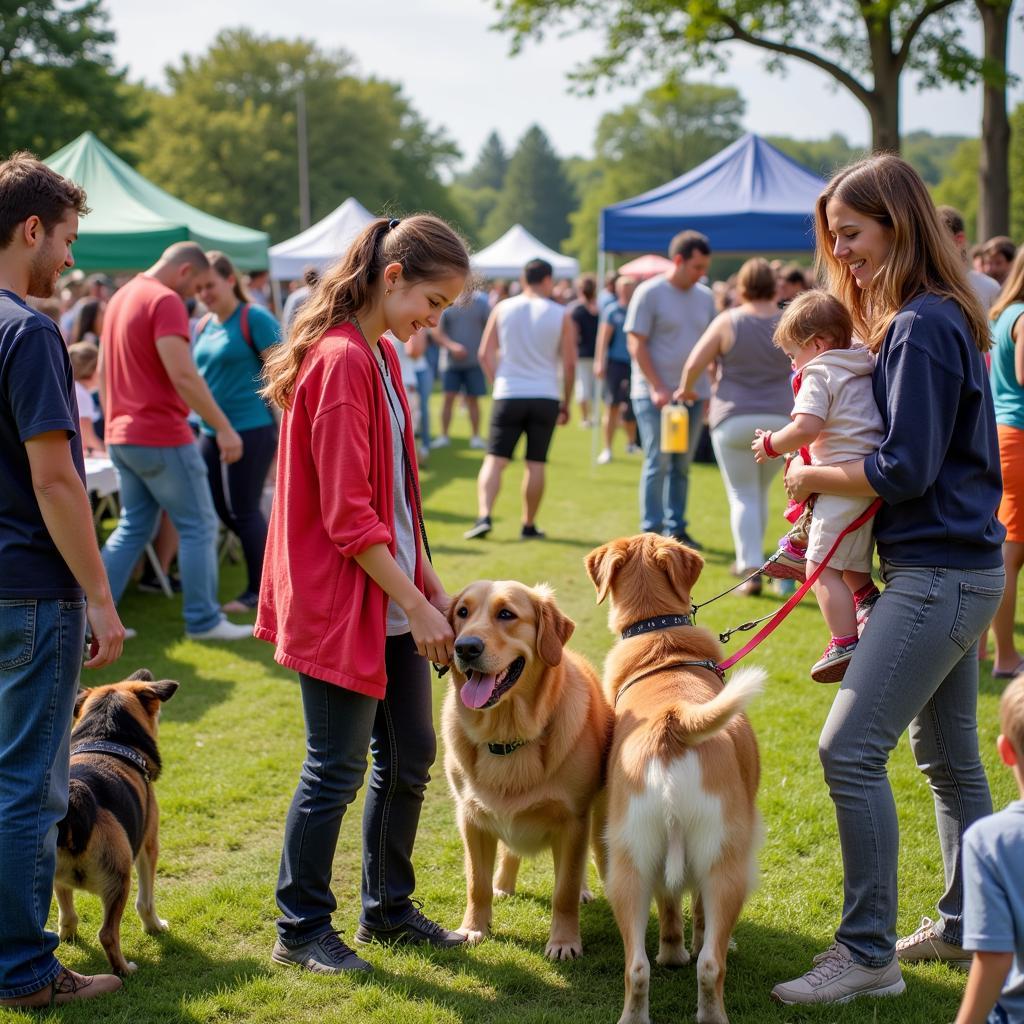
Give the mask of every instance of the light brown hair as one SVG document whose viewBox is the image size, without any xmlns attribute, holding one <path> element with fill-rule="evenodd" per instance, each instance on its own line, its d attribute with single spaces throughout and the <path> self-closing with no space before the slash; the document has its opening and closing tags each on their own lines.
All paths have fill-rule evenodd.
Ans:
<svg viewBox="0 0 1024 1024">
<path fill-rule="evenodd" d="M 1024 758 L 1024 675 L 1019 675 L 1008 684 L 1002 695 L 1000 702 L 1000 730 L 1010 741 L 1019 759 Z"/>
<path fill-rule="evenodd" d="M 983 245 L 983 251 L 985 255 L 994 254 L 1000 254 L 1008 261 L 1012 261 L 1015 257 L 1017 248 L 1011 239 L 1006 236 L 994 236 L 986 241 Z"/>
<path fill-rule="evenodd" d="M 11 244 L 17 226 L 32 216 L 38 216 L 46 233 L 64 218 L 68 210 L 75 210 L 81 217 L 89 213 L 85 191 L 79 186 L 58 174 L 27 151 L 13 153 L 6 161 L 0 162 L 0 250 Z"/>
<path fill-rule="evenodd" d="M 776 290 L 776 275 L 767 260 L 759 257 L 747 260 L 740 268 L 737 275 L 736 286 L 741 298 L 748 301 L 765 300 L 770 300 L 774 298 Z"/>
<path fill-rule="evenodd" d="M 1024 302 L 1024 245 L 1017 254 L 1012 264 L 1002 288 L 989 312 L 990 320 L 995 321 L 1004 310 L 1013 303 Z"/>
<path fill-rule="evenodd" d="M 216 250 L 208 251 L 205 255 L 211 269 L 226 281 L 229 277 L 234 277 L 233 294 L 240 303 L 251 303 L 251 298 L 242 283 L 241 278 L 231 260 L 225 253 Z"/>
<path fill-rule="evenodd" d="M 72 367 L 74 380 L 83 380 L 92 376 L 97 368 L 99 352 L 98 346 L 89 341 L 80 341 L 68 346 L 68 354 Z"/>
<path fill-rule="evenodd" d="M 847 349 L 851 347 L 852 337 L 852 323 L 850 314 L 839 300 L 823 291 L 816 289 L 799 294 L 786 307 L 776 328 L 773 339 L 775 345 L 780 348 L 784 342 L 801 348 L 809 344 L 816 338 L 821 339 L 829 349 Z"/>
<path fill-rule="evenodd" d="M 986 351 L 990 344 L 989 327 L 981 305 L 966 277 L 966 270 L 950 234 L 939 217 L 925 185 L 911 165 L 893 154 L 880 153 L 842 169 L 830 181 L 817 200 L 815 218 L 818 271 L 828 282 L 829 289 L 849 309 L 854 329 L 870 350 L 877 353 L 895 316 L 913 298 L 925 292 L 953 301 L 961 307 L 968 329 L 980 351 Z M 827 203 L 834 197 L 847 206 L 890 229 L 893 237 L 888 257 L 867 288 L 859 288 L 847 266 L 835 257 L 826 212 Z"/>
<path fill-rule="evenodd" d="M 374 299 L 374 288 L 385 268 L 392 263 L 401 263 L 403 280 L 410 284 L 457 274 L 469 276 L 469 257 L 465 242 L 442 220 L 432 215 L 422 214 L 399 220 L 377 219 L 368 225 L 351 246 L 345 257 L 325 272 L 319 284 L 297 313 L 288 339 L 272 349 L 265 362 L 263 372 L 266 383 L 263 395 L 283 408 L 288 408 L 304 355 L 329 330 L 348 320 Z"/>
</svg>

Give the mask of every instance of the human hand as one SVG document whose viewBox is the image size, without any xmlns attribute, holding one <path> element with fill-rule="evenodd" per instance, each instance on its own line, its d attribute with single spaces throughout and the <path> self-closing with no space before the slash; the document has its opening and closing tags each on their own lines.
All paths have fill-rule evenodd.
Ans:
<svg viewBox="0 0 1024 1024">
<path fill-rule="evenodd" d="M 756 428 L 754 437 L 751 443 L 751 447 L 755 462 L 759 464 L 768 461 L 769 457 L 765 449 L 764 437 L 768 433 L 760 428 Z"/>
<path fill-rule="evenodd" d="M 462 344 L 455 342 L 451 342 L 448 350 L 451 357 L 456 360 L 463 360 L 467 355 L 467 349 Z"/>
<path fill-rule="evenodd" d="M 652 402 L 657 409 L 661 409 L 672 401 L 672 393 L 666 388 L 663 387 L 653 388 L 651 394 Z"/>
<path fill-rule="evenodd" d="M 232 427 L 228 426 L 216 432 L 216 442 L 219 448 L 221 461 L 226 464 L 234 463 L 242 457 L 243 451 L 243 442 L 238 433 Z"/>
<path fill-rule="evenodd" d="M 784 478 L 784 487 L 790 499 L 798 502 L 806 500 L 811 494 L 815 493 L 810 478 L 813 472 L 813 468 L 806 465 L 801 457 L 797 455 L 788 462 Z"/>
<path fill-rule="evenodd" d="M 437 665 L 449 665 L 453 651 L 454 634 L 446 616 L 429 600 L 423 598 L 412 610 L 407 612 L 411 631 L 418 653 Z"/>
<path fill-rule="evenodd" d="M 672 401 L 679 402 L 691 403 L 699 400 L 699 394 L 694 390 L 690 389 L 686 390 L 681 386 L 673 392 Z"/>
<path fill-rule="evenodd" d="M 103 601 L 87 603 L 87 618 L 92 636 L 88 660 L 84 662 L 84 667 L 89 669 L 105 667 L 118 659 L 122 653 L 125 636 L 125 632 L 112 598 Z"/>
<path fill-rule="evenodd" d="M 568 424 L 570 417 L 570 413 L 569 406 L 565 403 L 561 403 L 556 421 L 556 425 L 563 426 Z"/>
<path fill-rule="evenodd" d="M 605 366 L 603 361 L 595 361 L 593 369 L 595 378 L 600 379 L 604 379 L 605 375 Z"/>
</svg>

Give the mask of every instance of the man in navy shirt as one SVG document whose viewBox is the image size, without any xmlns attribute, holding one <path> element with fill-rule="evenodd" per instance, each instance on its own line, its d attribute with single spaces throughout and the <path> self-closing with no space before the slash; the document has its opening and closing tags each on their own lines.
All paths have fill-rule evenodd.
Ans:
<svg viewBox="0 0 1024 1024">
<path fill-rule="evenodd" d="M 84 191 L 25 152 L 0 163 L 0 908 L 0 1006 L 37 1007 L 100 995 L 120 988 L 120 979 L 111 975 L 84 976 L 63 968 L 53 955 L 59 938 L 45 929 L 54 881 L 57 825 L 67 811 L 70 731 L 88 618 L 93 638 L 87 667 L 107 666 L 120 656 L 124 637 L 94 534 L 87 492 L 73 376 L 66 349 L 55 324 L 26 305 L 26 296 L 50 297 L 63 270 L 74 265 L 70 247 L 77 236 L 79 215 L 87 213 Z"/>
</svg>

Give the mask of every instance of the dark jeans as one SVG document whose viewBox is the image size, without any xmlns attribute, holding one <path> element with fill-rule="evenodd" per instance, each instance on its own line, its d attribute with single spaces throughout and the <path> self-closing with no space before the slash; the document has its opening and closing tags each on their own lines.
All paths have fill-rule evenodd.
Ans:
<svg viewBox="0 0 1024 1024">
<path fill-rule="evenodd" d="M 305 675 L 299 676 L 306 727 L 307 753 L 287 818 L 277 891 L 279 936 L 285 945 L 297 946 L 329 932 L 336 902 L 331 889 L 332 867 L 342 819 L 363 782 L 368 745 L 373 762 L 363 815 L 362 923 L 373 929 L 397 927 L 411 915 L 415 877 L 411 858 L 429 770 L 436 755 L 429 666 L 417 652 L 410 633 L 387 638 L 385 656 L 388 683 L 386 697 L 381 701 Z"/>
<path fill-rule="evenodd" d="M 56 864 L 57 824 L 67 813 L 69 778 L 69 739 L 84 645 L 86 617 L 84 600 L 0 599 L 0 999 L 32 994 L 50 984 L 61 968 L 54 956 L 59 936 L 46 929 Z"/>
<path fill-rule="evenodd" d="M 278 434 L 276 424 L 238 432 L 243 442 L 243 454 L 240 460 L 228 465 L 222 463 L 215 439 L 205 433 L 201 434 L 200 447 L 208 472 L 211 493 L 216 511 L 224 526 L 239 537 L 246 563 L 248 580 L 246 589 L 248 594 L 259 594 L 267 535 L 267 523 L 260 507 L 264 484 L 277 446 Z"/>
</svg>

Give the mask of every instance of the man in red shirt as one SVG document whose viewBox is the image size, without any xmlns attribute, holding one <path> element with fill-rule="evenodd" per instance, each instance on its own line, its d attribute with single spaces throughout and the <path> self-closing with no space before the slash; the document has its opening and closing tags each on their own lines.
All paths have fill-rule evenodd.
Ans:
<svg viewBox="0 0 1024 1024">
<path fill-rule="evenodd" d="M 251 635 L 251 627 L 228 622 L 218 602 L 217 522 L 204 463 L 187 420 L 190 407 L 214 428 L 223 463 L 235 462 L 242 454 L 242 443 L 196 369 L 190 349 L 188 316 L 184 301 L 194 293 L 198 277 L 210 267 L 199 244 L 183 241 L 169 247 L 155 265 L 129 282 L 112 297 L 105 314 L 102 334 L 100 387 L 106 422 L 105 435 L 108 451 L 120 475 L 122 508 L 119 524 L 101 551 L 115 601 L 121 597 L 134 567 L 153 534 L 161 508 L 166 509 L 180 536 L 179 558 L 186 634 L 191 639 L 231 640 Z"/>
</svg>

